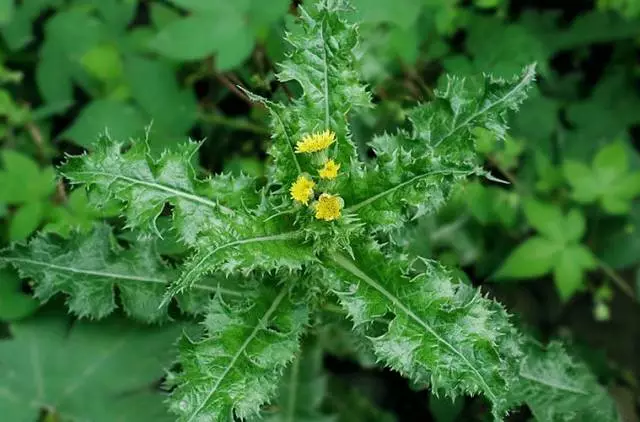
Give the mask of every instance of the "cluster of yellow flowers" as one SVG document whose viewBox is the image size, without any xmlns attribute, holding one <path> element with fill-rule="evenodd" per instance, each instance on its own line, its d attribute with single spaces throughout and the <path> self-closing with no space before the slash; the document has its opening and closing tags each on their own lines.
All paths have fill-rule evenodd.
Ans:
<svg viewBox="0 0 640 422">
<path fill-rule="evenodd" d="M 315 153 L 326 149 L 336 141 L 335 133 L 326 129 L 324 132 L 305 135 L 301 140 L 297 142 L 295 152 L 298 153 Z M 314 205 L 316 218 L 326 221 L 336 220 L 340 217 L 343 204 L 341 196 L 322 193 Z M 314 188 L 316 184 L 312 179 L 304 175 L 300 175 L 290 188 L 291 197 L 295 200 L 305 205 L 309 205 L 309 201 L 314 197 Z M 332 180 L 337 177 L 340 165 L 332 159 L 326 159 L 322 168 L 318 170 L 319 179 Z"/>
</svg>

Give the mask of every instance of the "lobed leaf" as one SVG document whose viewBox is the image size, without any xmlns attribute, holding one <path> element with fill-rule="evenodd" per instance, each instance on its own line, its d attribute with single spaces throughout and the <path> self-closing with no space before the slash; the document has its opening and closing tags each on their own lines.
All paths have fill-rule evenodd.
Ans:
<svg viewBox="0 0 640 422">
<path fill-rule="evenodd" d="M 510 409 L 526 402 L 540 420 L 579 420 L 596 406 L 600 409 L 592 415 L 594 420 L 617 421 L 618 417 L 611 399 L 584 365 L 573 361 L 558 344 L 552 343 L 546 351 L 533 347 L 533 341 L 523 336 L 513 328 L 505 311 L 499 304 L 481 296 L 477 290 L 455 278 L 444 268 L 429 261 L 420 261 L 427 271 L 419 272 L 401 256 L 385 254 L 379 246 L 372 244 L 356 252 L 355 260 L 335 253 L 327 263 L 328 269 L 324 277 L 326 285 L 335 292 L 357 330 L 369 336 L 373 351 L 380 360 L 418 384 L 428 384 L 433 389 L 454 397 L 458 394 L 483 394 L 493 405 L 492 413 L 496 420 L 501 420 Z"/>
<path fill-rule="evenodd" d="M 521 355 L 518 342 L 520 338 L 509 323 L 506 312 L 496 303 L 482 297 L 478 291 L 455 279 L 441 267 L 425 261 L 426 271 L 416 274 L 405 261 L 403 265 L 397 256 L 388 256 L 374 243 L 355 251 L 355 260 L 336 254 L 327 263 L 330 269 L 326 274 L 326 286 L 335 291 L 356 328 L 362 329 L 370 336 L 373 348 L 378 358 L 395 370 L 419 384 L 430 384 L 434 390 L 443 391 L 452 396 L 459 394 L 484 394 L 492 404 L 494 416 L 498 419 L 508 411 L 509 391 L 514 380 L 512 367 Z M 391 320 L 383 323 L 386 328 L 376 328 L 375 323 L 380 323 L 383 317 Z"/>
<path fill-rule="evenodd" d="M 105 224 L 99 224 L 89 233 L 75 233 L 67 240 L 54 235 L 39 235 L 27 244 L 16 245 L 0 254 L 0 264 L 10 264 L 18 270 L 21 277 L 34 280 L 34 296 L 45 302 L 60 293 L 67 295 L 67 304 L 71 313 L 79 316 L 100 319 L 114 312 L 116 308 L 116 293 L 125 312 L 131 317 L 147 322 L 158 322 L 168 319 L 167 305 L 160 306 L 168 283 L 177 276 L 176 270 L 162 261 L 156 252 L 152 241 L 140 241 L 127 250 L 117 246 L 110 227 Z M 210 280 L 208 285 L 204 283 L 194 286 L 194 291 L 177 298 L 182 310 L 192 313 L 198 312 L 201 307 L 201 296 L 208 297 L 216 292 L 233 298 L 244 294 L 240 289 L 234 290 L 216 286 L 223 281 Z"/>
<path fill-rule="evenodd" d="M 276 391 L 278 381 L 284 368 L 294 357 L 299 348 L 299 339 L 307 323 L 308 311 L 306 305 L 294 303 L 288 295 L 288 289 L 275 290 L 265 285 L 257 298 L 232 307 L 228 305 L 219 297 L 212 301 L 204 322 L 206 333 L 202 339 L 195 341 L 185 337 L 180 341 L 180 362 L 183 370 L 175 377 L 178 384 L 170 404 L 171 410 L 179 415 L 178 421 L 218 422 L 233 421 L 235 416 L 242 419 L 256 415 L 263 404 L 269 401 Z"/>
<path fill-rule="evenodd" d="M 353 65 L 358 61 L 354 51 L 358 43 L 357 26 L 347 23 L 341 12 L 347 11 L 347 2 L 343 0 L 320 0 L 315 6 L 315 11 L 299 7 L 300 14 L 299 25 L 286 38 L 292 48 L 286 60 L 280 64 L 277 77 L 281 82 L 296 81 L 302 89 L 302 95 L 287 106 L 274 104 L 258 97 L 252 98 L 265 102 L 272 114 L 273 144 L 269 151 L 275 162 L 271 175 L 272 181 L 288 187 L 302 171 L 311 165 L 311 159 L 295 152 L 294 145 L 306 134 L 331 130 L 336 134 L 336 143 L 329 150 L 335 161 L 346 167 L 357 159 L 355 146 L 351 140 L 347 119 L 354 110 L 371 106 L 370 95 L 360 81 L 360 76 Z"/>
<path fill-rule="evenodd" d="M 474 174 L 486 174 L 477 164 L 473 130 L 478 127 L 486 128 L 499 139 L 503 139 L 507 128 L 506 120 L 508 112 L 516 109 L 525 98 L 535 76 L 534 65 L 526 66 L 521 76 L 508 81 L 487 75 L 480 81 L 449 76 L 445 88 L 435 91 L 436 100 L 414 108 L 407 113 L 413 127 L 411 134 L 400 130 L 396 135 L 376 136 L 371 144 L 376 156 L 375 162 L 365 170 L 352 177 L 345 198 L 346 204 L 345 213 L 353 212 L 375 230 L 385 230 L 402 226 L 408 219 L 409 210 L 414 218 L 437 209 L 444 203 L 454 182 L 460 178 Z"/>
<path fill-rule="evenodd" d="M 614 422 L 619 421 L 620 417 L 613 402 L 603 387 L 599 385 L 597 380 L 583 363 L 573 360 L 565 351 L 561 344 L 554 342 L 543 348 L 530 341 L 526 346 L 526 355 L 522 360 L 519 373 L 521 379 L 515 387 L 515 394 L 527 403 L 537 421 L 542 422 L 568 421 L 601 422 Z"/>
<path fill-rule="evenodd" d="M 173 207 L 174 225 L 182 241 L 191 246 L 196 245 L 202 233 L 225 231 L 227 225 L 242 224 L 242 215 L 226 206 L 225 203 L 236 205 L 244 201 L 249 204 L 259 202 L 254 183 L 246 177 L 232 184 L 229 176 L 224 176 L 228 189 L 221 192 L 212 192 L 221 184 L 215 176 L 207 180 L 197 179 L 191 162 L 199 144 L 191 142 L 180 145 L 175 151 L 166 151 L 157 161 L 150 156 L 147 142 L 134 140 L 130 146 L 118 141 L 113 141 L 107 136 L 101 136 L 93 153 L 80 156 L 70 157 L 61 169 L 62 174 L 73 184 L 84 184 L 90 191 L 92 204 L 99 208 L 113 199 L 122 203 L 122 213 L 126 218 L 128 227 L 160 235 L 155 221 L 169 203 Z"/>
</svg>

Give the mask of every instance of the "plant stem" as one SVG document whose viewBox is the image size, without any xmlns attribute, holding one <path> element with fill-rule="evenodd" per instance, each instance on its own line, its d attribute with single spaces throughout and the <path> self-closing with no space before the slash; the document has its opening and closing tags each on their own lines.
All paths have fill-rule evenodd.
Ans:
<svg viewBox="0 0 640 422">
<path fill-rule="evenodd" d="M 216 73 L 216 79 L 222 83 L 229 91 L 239 98 L 245 102 L 251 107 L 257 106 L 257 103 L 252 102 L 239 88 L 230 81 L 228 77 L 220 73 Z"/>
<path fill-rule="evenodd" d="M 209 114 L 201 113 L 199 116 L 200 119 L 209 123 L 228 127 L 233 129 L 249 131 L 261 135 L 267 135 L 270 133 L 268 129 L 244 119 L 231 118 L 224 115 L 216 113 L 214 114 Z"/>
<path fill-rule="evenodd" d="M 622 292 L 634 301 L 638 300 L 632 287 L 610 266 L 607 263 L 596 257 L 597 262 L 599 266 L 606 275 L 619 287 Z"/>
</svg>

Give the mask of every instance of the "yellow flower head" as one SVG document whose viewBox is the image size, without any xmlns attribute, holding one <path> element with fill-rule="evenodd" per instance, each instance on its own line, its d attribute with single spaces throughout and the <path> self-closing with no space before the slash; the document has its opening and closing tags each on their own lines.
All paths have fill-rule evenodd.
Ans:
<svg viewBox="0 0 640 422">
<path fill-rule="evenodd" d="M 331 180 L 336 178 L 340 167 L 339 163 L 338 165 L 335 161 L 329 158 L 325 163 L 323 168 L 319 170 L 319 174 L 321 179 L 327 179 Z"/>
<path fill-rule="evenodd" d="M 295 153 L 310 153 L 320 151 L 325 149 L 336 141 L 335 134 L 333 131 L 325 130 L 324 132 L 305 135 L 301 140 L 297 142 Z"/>
<path fill-rule="evenodd" d="M 318 202 L 315 209 L 316 211 L 315 217 L 320 220 L 331 221 L 339 218 L 341 214 L 341 210 L 343 206 L 343 201 L 340 196 L 324 193 L 319 196 Z"/>
<path fill-rule="evenodd" d="M 301 175 L 293 184 L 290 189 L 290 193 L 292 198 L 297 201 L 305 205 L 308 205 L 309 200 L 313 195 L 313 190 L 315 183 L 311 180 L 306 177 Z"/>
</svg>

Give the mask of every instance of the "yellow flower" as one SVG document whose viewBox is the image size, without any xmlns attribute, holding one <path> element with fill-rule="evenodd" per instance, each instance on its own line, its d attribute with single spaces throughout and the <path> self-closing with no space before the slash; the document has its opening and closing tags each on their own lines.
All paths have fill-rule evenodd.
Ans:
<svg viewBox="0 0 640 422">
<path fill-rule="evenodd" d="M 292 198 L 297 201 L 305 205 L 308 205 L 309 200 L 313 195 L 313 190 L 315 183 L 311 180 L 304 176 L 299 176 L 297 180 L 293 184 L 290 189 L 290 193 Z"/>
<path fill-rule="evenodd" d="M 340 167 L 340 165 L 335 163 L 335 161 L 329 158 L 325 163 L 323 168 L 319 170 L 319 174 L 321 179 L 327 179 L 331 180 L 336 178 Z"/>
<path fill-rule="evenodd" d="M 297 142 L 295 153 L 310 153 L 320 151 L 325 149 L 335 142 L 336 140 L 334 131 L 325 130 L 324 132 L 305 135 L 301 140 Z"/>
<path fill-rule="evenodd" d="M 331 221 L 339 218 L 341 214 L 341 210 L 343 206 L 343 201 L 340 196 L 324 193 L 319 196 L 318 202 L 315 209 L 316 211 L 315 218 L 327 221 Z"/>
</svg>

